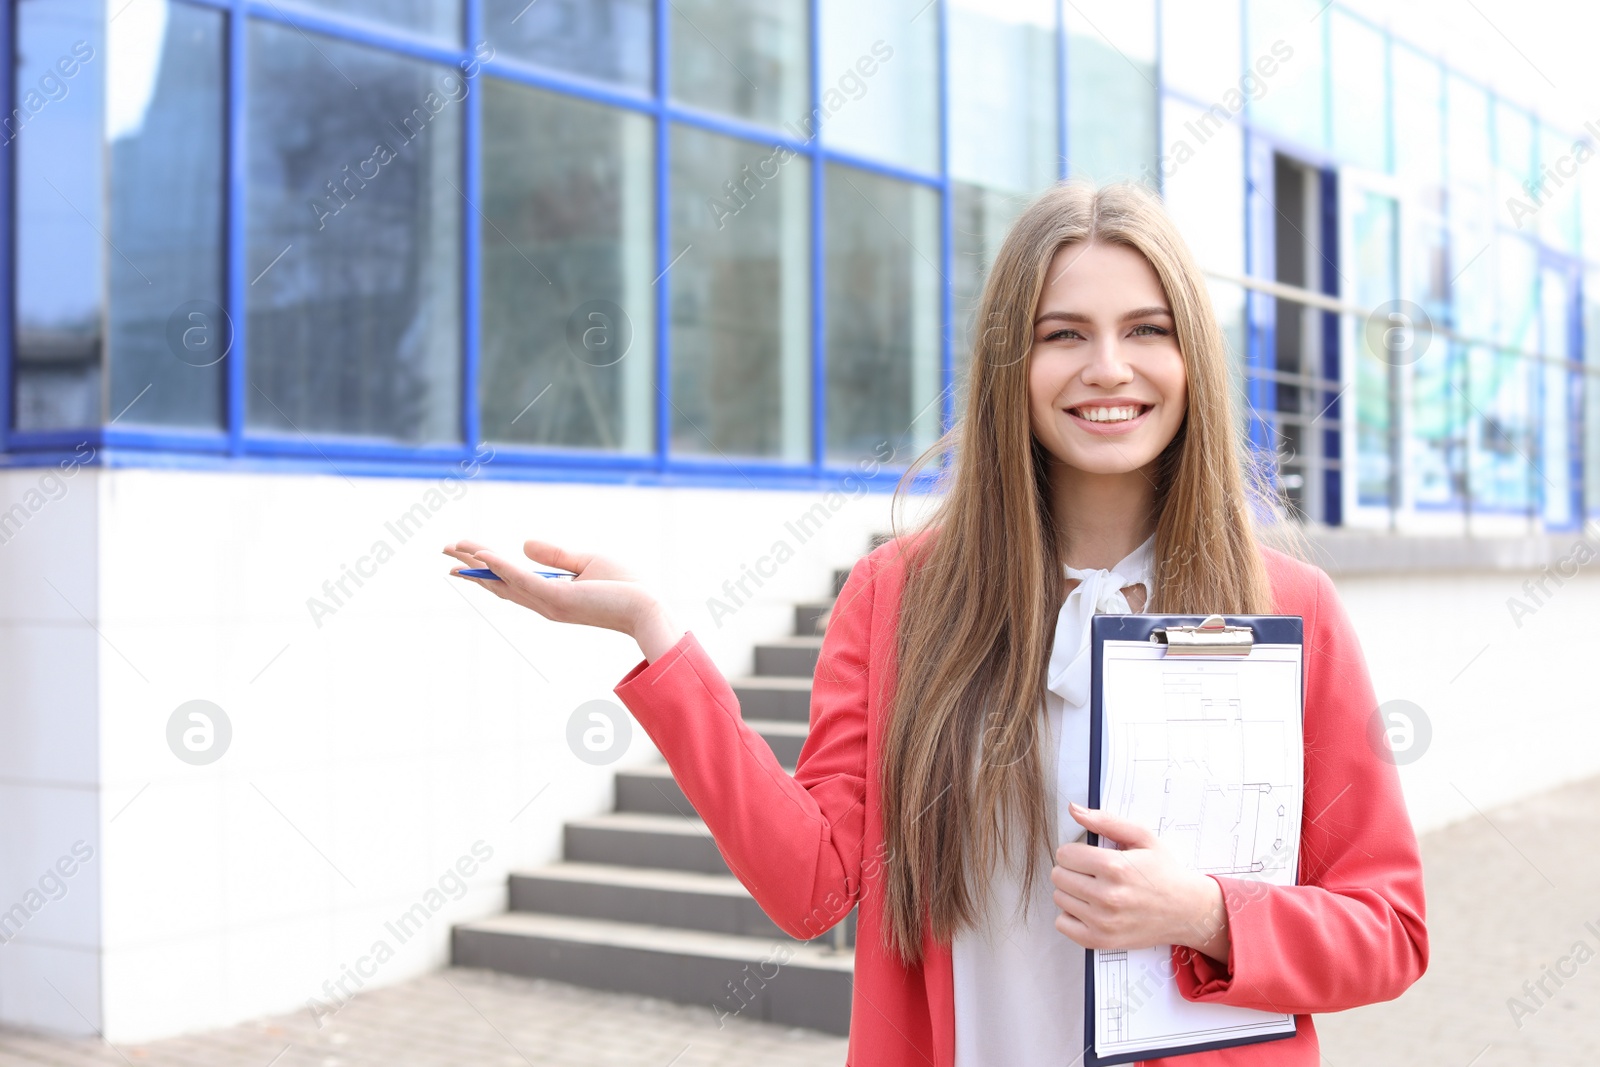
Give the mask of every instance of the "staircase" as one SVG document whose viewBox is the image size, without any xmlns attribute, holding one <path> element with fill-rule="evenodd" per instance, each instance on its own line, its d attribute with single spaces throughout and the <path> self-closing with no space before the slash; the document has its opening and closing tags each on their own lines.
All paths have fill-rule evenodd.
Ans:
<svg viewBox="0 0 1600 1067">
<path fill-rule="evenodd" d="M 453 927 L 452 964 L 708 1006 L 718 1019 L 734 1016 L 840 1034 L 848 1033 L 853 970 L 854 914 L 819 939 L 796 942 L 770 921 L 726 866 L 711 837 L 663 763 L 617 772 L 614 812 L 565 823 L 562 860 L 543 868 L 510 874 L 509 912 Z M 755 646 L 755 675 L 731 682 L 746 722 L 769 744 L 780 763 L 792 773 L 808 730 L 810 692 L 830 602 L 795 605 L 794 636 Z M 839 569 L 832 580 L 836 599 L 849 572 Z M 888 538 L 874 535 L 874 548 Z"/>
</svg>

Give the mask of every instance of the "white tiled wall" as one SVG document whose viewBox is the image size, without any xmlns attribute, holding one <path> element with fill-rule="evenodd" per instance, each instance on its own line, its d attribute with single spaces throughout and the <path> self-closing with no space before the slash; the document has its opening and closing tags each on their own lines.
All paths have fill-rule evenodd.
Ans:
<svg viewBox="0 0 1600 1067">
<path fill-rule="evenodd" d="M 384 941 L 397 953 L 362 985 L 389 983 L 446 962 L 450 923 L 504 908 L 507 870 L 556 858 L 563 819 L 609 808 L 612 770 L 654 758 L 641 730 L 621 764 L 593 768 L 572 757 L 564 741 L 567 716 L 583 701 L 603 697 L 640 656 L 625 636 L 556 625 L 446 577 L 445 541 L 472 536 L 512 553 L 528 535 L 615 555 L 652 582 L 730 676 L 748 672 L 753 643 L 790 633 L 793 603 L 827 596 L 833 568 L 850 564 L 889 523 L 887 494 L 849 496 L 805 545 L 786 526 L 819 500 L 819 494 L 472 481 L 403 545 L 385 526 L 437 485 L 417 480 L 96 469 L 80 472 L 0 550 L 0 909 L 9 906 L 80 838 L 95 854 L 0 952 L 0 1021 L 135 1040 L 304 1007 Z M 1401 772 L 1418 825 L 1431 827 L 1600 768 L 1600 713 L 1570 658 L 1600 594 L 1600 577 L 1575 578 L 1519 630 L 1504 608 L 1524 575 L 1484 574 L 1339 579 L 1368 655 L 1380 699 L 1412 699 L 1432 717 L 1432 748 Z M 184 764 L 167 749 L 165 723 L 177 705 L 198 698 L 221 705 L 234 728 L 230 751 L 209 767 Z M 481 840 L 494 856 L 403 946 L 386 929 Z M 797 552 L 732 619 L 715 626 L 705 601 L 782 538 Z M 383 538 L 397 551 L 318 627 L 305 602 Z M 39 474 L 0 471 L 0 504 L 21 498 Z"/>
</svg>

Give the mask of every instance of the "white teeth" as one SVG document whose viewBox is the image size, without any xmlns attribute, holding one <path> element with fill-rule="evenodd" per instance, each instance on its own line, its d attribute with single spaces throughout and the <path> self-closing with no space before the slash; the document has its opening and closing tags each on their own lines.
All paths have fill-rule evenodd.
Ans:
<svg viewBox="0 0 1600 1067">
<path fill-rule="evenodd" d="M 1101 422 L 1111 422 L 1126 421 L 1136 418 L 1140 412 L 1140 408 L 1132 405 L 1122 407 L 1087 407 L 1075 409 L 1075 413 L 1088 421 Z"/>
</svg>

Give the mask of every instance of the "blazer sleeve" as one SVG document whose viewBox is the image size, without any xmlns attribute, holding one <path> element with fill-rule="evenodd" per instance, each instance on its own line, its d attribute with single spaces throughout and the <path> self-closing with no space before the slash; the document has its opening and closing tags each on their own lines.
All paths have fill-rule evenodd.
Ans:
<svg viewBox="0 0 1600 1067">
<path fill-rule="evenodd" d="M 1397 997 L 1424 973 L 1428 959 L 1421 859 L 1392 759 L 1386 758 L 1370 727 L 1377 705 L 1369 674 L 1351 623 L 1327 575 L 1317 569 L 1315 606 L 1306 639 L 1305 775 L 1298 885 L 1278 886 L 1219 876 L 1232 945 L 1226 965 L 1186 948 L 1174 947 L 1174 963 L 1181 992 L 1189 999 L 1295 1014 L 1333 1012 Z"/>
<path fill-rule="evenodd" d="M 856 562 L 836 602 L 825 632 L 811 694 L 810 729 L 792 778 L 781 766 L 765 741 L 743 721 L 735 693 L 690 631 L 653 663 L 642 659 L 613 689 L 666 759 L 682 791 L 707 826 L 729 867 L 765 912 L 785 932 L 802 940 L 819 936 L 848 914 L 859 895 L 865 813 L 869 656 L 876 562 L 870 555 Z"/>
</svg>

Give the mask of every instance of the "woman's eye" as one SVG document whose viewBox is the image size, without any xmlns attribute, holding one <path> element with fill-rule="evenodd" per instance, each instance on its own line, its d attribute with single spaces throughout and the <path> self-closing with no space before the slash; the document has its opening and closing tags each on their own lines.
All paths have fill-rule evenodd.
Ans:
<svg viewBox="0 0 1600 1067">
<path fill-rule="evenodd" d="M 1052 341 L 1079 338 L 1081 335 L 1075 330 L 1064 328 L 1052 332 L 1046 335 L 1044 341 Z"/>
<path fill-rule="evenodd" d="M 1135 336 L 1166 336 L 1169 332 L 1165 329 L 1151 324 L 1140 324 L 1132 331 Z M 1141 331 L 1151 331 L 1147 333 L 1141 333 Z"/>
</svg>

